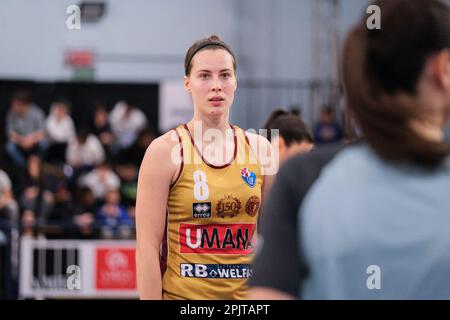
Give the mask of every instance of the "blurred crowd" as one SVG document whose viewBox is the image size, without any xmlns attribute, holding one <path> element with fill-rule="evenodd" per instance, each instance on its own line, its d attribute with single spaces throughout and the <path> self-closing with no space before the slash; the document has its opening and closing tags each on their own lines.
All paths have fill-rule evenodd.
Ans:
<svg viewBox="0 0 450 320">
<path fill-rule="evenodd" d="M 139 167 L 147 147 L 158 134 L 149 124 L 145 115 L 138 107 L 127 101 L 121 101 L 111 108 L 101 103 L 94 103 L 88 122 L 75 125 L 71 113 L 71 102 L 63 99 L 56 99 L 50 107 L 47 116 L 39 105 L 34 104 L 30 91 L 20 90 L 13 94 L 6 118 L 5 126 L 7 139 L 4 143 L 0 166 L 0 222 L 3 230 L 14 228 L 20 230 L 21 235 L 33 237 L 43 235 L 48 238 L 109 239 L 133 239 L 135 234 L 134 227 L 134 217 L 137 182 Z"/>
</svg>

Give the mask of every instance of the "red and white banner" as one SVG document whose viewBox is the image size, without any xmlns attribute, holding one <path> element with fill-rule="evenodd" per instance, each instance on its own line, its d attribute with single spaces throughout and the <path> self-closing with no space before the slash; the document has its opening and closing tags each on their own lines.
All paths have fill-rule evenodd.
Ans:
<svg viewBox="0 0 450 320">
<path fill-rule="evenodd" d="M 100 248 L 96 248 L 96 283 L 95 288 L 98 290 L 136 290 L 136 275 L 135 252 L 135 248 L 112 248 L 102 247 Z"/>
</svg>

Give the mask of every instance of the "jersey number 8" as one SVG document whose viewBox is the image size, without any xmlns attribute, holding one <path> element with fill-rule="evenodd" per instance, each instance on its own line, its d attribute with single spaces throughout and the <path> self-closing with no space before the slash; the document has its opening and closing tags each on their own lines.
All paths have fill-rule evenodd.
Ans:
<svg viewBox="0 0 450 320">
<path fill-rule="evenodd" d="M 206 175 L 204 171 L 198 170 L 196 171 L 195 171 L 193 175 L 194 183 L 194 196 L 196 200 L 203 201 L 207 200 L 209 197 L 209 190 L 208 188 Z"/>
</svg>

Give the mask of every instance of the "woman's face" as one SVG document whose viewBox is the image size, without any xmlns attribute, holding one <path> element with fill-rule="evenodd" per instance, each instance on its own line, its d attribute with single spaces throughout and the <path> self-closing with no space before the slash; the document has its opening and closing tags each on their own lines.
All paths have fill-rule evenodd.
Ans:
<svg viewBox="0 0 450 320">
<path fill-rule="evenodd" d="M 187 91 L 191 93 L 195 110 L 203 115 L 212 116 L 216 116 L 228 114 L 234 99 L 234 93 L 237 87 L 237 81 L 233 66 L 233 59 L 230 53 L 222 49 L 214 49 L 210 50 L 203 50 L 199 52 L 193 57 L 190 75 L 185 77 L 185 87 Z"/>
</svg>

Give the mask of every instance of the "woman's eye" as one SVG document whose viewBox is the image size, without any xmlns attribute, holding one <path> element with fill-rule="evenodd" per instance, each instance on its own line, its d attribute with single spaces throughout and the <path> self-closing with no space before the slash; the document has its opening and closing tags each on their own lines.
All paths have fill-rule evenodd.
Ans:
<svg viewBox="0 0 450 320">
<path fill-rule="evenodd" d="M 231 75 L 229 73 L 225 73 L 221 75 L 223 76 L 222 77 L 226 79 L 228 79 Z"/>
<path fill-rule="evenodd" d="M 207 74 L 202 74 L 201 73 L 200 78 L 205 79 L 206 79 L 210 76 Z"/>
</svg>

